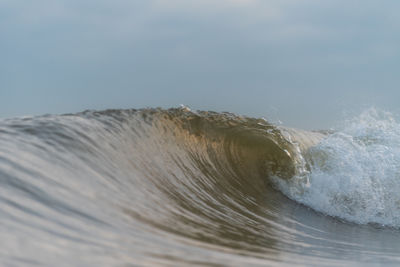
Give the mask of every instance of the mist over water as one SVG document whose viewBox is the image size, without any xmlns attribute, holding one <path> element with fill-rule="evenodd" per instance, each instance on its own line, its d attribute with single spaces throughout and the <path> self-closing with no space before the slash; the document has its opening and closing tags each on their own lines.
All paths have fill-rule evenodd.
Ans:
<svg viewBox="0 0 400 267">
<path fill-rule="evenodd" d="M 332 131 L 309 132 L 272 124 L 265 120 L 224 113 L 196 111 L 183 107 L 179 109 L 156 109 L 89 111 L 73 114 L 6 119 L 0 120 L 0 237 L 3 241 L 0 261 L 2 265 L 81 266 L 118 266 L 191 265 L 214 266 L 221 265 L 238 266 L 293 265 L 310 266 L 399 264 L 400 210 L 397 198 L 399 187 L 398 177 L 399 125 L 390 114 L 372 108 L 343 124 L 343 128 Z"/>
</svg>

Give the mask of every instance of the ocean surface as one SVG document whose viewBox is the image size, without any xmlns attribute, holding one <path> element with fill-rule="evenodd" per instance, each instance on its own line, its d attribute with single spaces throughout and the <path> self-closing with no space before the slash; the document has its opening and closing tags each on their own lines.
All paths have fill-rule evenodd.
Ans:
<svg viewBox="0 0 400 267">
<path fill-rule="evenodd" d="M 228 113 L 197 111 L 184 107 L 167 110 L 157 109 L 89 111 L 73 114 L 0 119 L 0 266 L 381 266 L 400 266 L 400 126 L 390 113 L 369 108 L 358 116 L 344 121 L 337 129 L 326 131 L 304 131 L 273 124 L 264 119 L 250 118 Z"/>
</svg>

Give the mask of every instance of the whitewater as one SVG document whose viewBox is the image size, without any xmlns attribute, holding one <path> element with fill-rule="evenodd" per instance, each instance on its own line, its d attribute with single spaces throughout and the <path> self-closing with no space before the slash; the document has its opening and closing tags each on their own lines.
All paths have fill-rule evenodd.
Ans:
<svg viewBox="0 0 400 267">
<path fill-rule="evenodd" d="M 183 108 L 89 111 L 73 114 L 0 119 L 0 239 L 2 243 L 0 265 L 11 266 L 270 266 L 394 265 L 400 264 L 400 125 L 392 114 L 372 108 L 344 122 L 334 130 L 306 131 L 273 124 L 264 119 L 251 118 L 230 113 L 195 111 Z"/>
</svg>

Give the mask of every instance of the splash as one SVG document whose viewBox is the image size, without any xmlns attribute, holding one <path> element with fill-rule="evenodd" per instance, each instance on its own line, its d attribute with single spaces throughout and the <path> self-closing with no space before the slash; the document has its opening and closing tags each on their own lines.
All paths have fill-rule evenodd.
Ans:
<svg viewBox="0 0 400 267">
<path fill-rule="evenodd" d="M 295 177 L 288 181 L 275 180 L 281 190 L 291 198 L 312 208 L 323 213 L 361 224 L 371 223 L 396 227 L 400 227 L 400 126 L 391 114 L 374 109 L 369 109 L 356 118 L 346 121 L 341 129 L 329 135 L 316 145 L 303 153 L 309 162 L 310 170 L 308 174 L 309 183 L 300 185 L 294 182 L 299 178 Z"/>
</svg>

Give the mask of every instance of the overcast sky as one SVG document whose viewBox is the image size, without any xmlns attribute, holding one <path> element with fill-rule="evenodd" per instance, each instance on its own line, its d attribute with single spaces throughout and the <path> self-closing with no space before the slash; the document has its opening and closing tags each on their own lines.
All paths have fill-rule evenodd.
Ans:
<svg viewBox="0 0 400 267">
<path fill-rule="evenodd" d="M 89 109 L 158 107 L 174 107 L 184 104 L 194 109 L 224 111 L 282 121 L 285 125 L 306 128 L 328 128 L 346 113 L 374 106 L 396 113 L 400 111 L 400 28 L 400 1 L 287 0 L 72 0 L 0 0 L 0 118 L 34 114 L 76 112 Z"/>
</svg>

